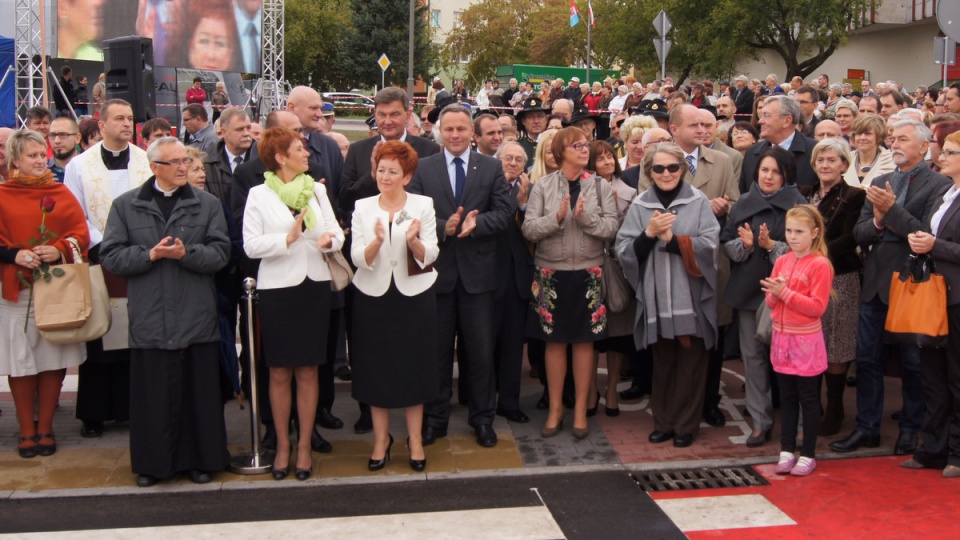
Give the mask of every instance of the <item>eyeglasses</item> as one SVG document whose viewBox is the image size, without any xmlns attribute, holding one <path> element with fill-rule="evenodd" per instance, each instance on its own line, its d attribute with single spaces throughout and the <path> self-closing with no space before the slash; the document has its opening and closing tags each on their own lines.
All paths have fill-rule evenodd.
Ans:
<svg viewBox="0 0 960 540">
<path fill-rule="evenodd" d="M 66 138 L 77 135 L 79 134 L 77 133 L 55 132 L 52 132 L 48 134 L 50 139 L 61 139 Z"/>
<path fill-rule="evenodd" d="M 188 158 L 183 159 L 179 159 L 168 161 L 164 161 L 156 160 L 152 162 L 159 165 L 172 166 L 178 168 L 185 166 L 189 166 L 192 160 Z"/>
<path fill-rule="evenodd" d="M 670 173 L 676 173 L 680 171 L 682 167 L 679 163 L 675 163 L 668 165 L 652 165 L 651 170 L 655 173 L 662 174 L 666 171 Z"/>
<path fill-rule="evenodd" d="M 502 162 L 509 163 L 521 163 L 521 164 L 526 162 L 525 158 L 521 156 L 504 156 L 500 158 Z"/>
<path fill-rule="evenodd" d="M 960 155 L 960 151 L 946 150 L 940 150 L 940 155 L 944 157 L 951 157 L 956 155 Z"/>
<path fill-rule="evenodd" d="M 589 150 L 589 143 L 584 142 L 582 143 L 576 143 L 568 146 L 578 152 L 581 152 L 585 150 Z"/>
<path fill-rule="evenodd" d="M 196 117 L 189 117 L 183 116 L 182 119 L 182 121 L 184 124 L 194 119 Z"/>
</svg>

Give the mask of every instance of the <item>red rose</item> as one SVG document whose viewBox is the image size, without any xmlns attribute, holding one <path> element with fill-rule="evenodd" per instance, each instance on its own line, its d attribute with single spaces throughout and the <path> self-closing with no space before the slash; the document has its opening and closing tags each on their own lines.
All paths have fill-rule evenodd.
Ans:
<svg viewBox="0 0 960 540">
<path fill-rule="evenodd" d="M 55 198 L 48 196 L 43 196 L 40 200 L 40 207 L 43 212 L 49 213 L 53 212 L 56 204 Z"/>
</svg>

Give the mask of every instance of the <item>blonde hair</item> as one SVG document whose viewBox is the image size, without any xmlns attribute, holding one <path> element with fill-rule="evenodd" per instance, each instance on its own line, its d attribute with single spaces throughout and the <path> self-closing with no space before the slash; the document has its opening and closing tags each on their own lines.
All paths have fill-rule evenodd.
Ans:
<svg viewBox="0 0 960 540">
<path fill-rule="evenodd" d="M 659 126 L 653 117 L 644 115 L 636 115 L 630 116 L 622 123 L 620 130 L 620 138 L 625 141 L 630 138 L 635 136 L 642 137 L 648 130 Z"/>
<path fill-rule="evenodd" d="M 552 142 L 559 130 L 550 130 L 544 132 L 539 136 L 537 146 L 534 153 L 535 155 L 533 166 L 529 176 L 531 184 L 535 183 L 539 179 L 554 171 L 548 171 L 545 161 L 547 152 L 551 152 Z"/>
<path fill-rule="evenodd" d="M 802 204 L 790 209 L 786 214 L 786 219 L 793 219 L 804 222 L 817 231 L 817 235 L 813 240 L 811 247 L 811 252 L 818 253 L 827 258 L 828 254 L 828 248 L 824 237 L 825 227 L 825 222 L 823 217 L 815 206 L 811 204 Z"/>
</svg>

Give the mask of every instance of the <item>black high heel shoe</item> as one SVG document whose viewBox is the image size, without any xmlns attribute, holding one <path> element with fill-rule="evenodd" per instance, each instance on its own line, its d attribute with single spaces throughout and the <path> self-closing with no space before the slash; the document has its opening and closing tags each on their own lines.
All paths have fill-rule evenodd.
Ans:
<svg viewBox="0 0 960 540">
<path fill-rule="evenodd" d="M 391 449 L 394 442 L 394 438 L 389 434 L 389 443 L 385 453 L 385 457 L 379 460 L 370 459 L 368 462 L 368 469 L 371 471 L 377 471 L 383 469 L 390 458 Z"/>
<path fill-rule="evenodd" d="M 425 470 L 426 462 L 426 458 L 420 460 L 409 459 L 409 464 L 412 470 L 417 472 L 421 472 Z"/>
<path fill-rule="evenodd" d="M 598 410 L 599 403 L 601 397 L 599 392 L 597 392 L 597 400 L 592 408 L 588 408 L 586 412 L 586 416 L 589 418 L 595 416 Z"/>
<path fill-rule="evenodd" d="M 304 481 L 310 478 L 312 472 L 312 468 L 302 469 L 297 468 L 295 471 L 295 478 L 299 481 Z"/>
<path fill-rule="evenodd" d="M 276 466 L 276 461 L 274 462 L 274 466 L 272 471 L 273 479 L 279 481 L 285 479 L 289 473 L 289 458 L 292 453 L 292 446 L 289 454 L 288 452 L 288 463 L 287 467 L 281 469 Z"/>
</svg>

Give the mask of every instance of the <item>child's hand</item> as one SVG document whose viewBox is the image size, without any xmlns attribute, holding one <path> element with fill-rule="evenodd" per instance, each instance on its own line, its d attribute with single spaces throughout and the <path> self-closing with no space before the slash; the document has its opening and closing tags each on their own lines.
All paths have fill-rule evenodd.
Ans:
<svg viewBox="0 0 960 540">
<path fill-rule="evenodd" d="M 781 292 L 786 286 L 786 280 L 782 277 L 771 278 L 767 278 L 760 281 L 761 287 L 763 292 L 772 294 L 775 296 L 779 296 Z"/>
</svg>

